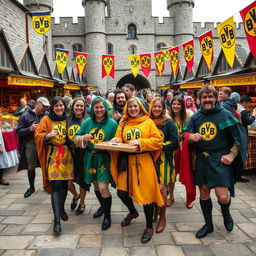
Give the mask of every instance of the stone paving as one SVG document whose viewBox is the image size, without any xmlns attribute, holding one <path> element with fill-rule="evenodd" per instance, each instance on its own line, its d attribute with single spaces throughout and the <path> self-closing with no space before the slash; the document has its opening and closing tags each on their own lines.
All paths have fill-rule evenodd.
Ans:
<svg viewBox="0 0 256 256">
<path fill-rule="evenodd" d="M 14 167 L 5 171 L 4 177 L 12 184 L 8 186 L 0 185 L 0 256 L 79 256 L 83 255 L 94 256 L 111 256 L 115 255 L 124 256 L 132 255 L 141 256 L 153 256 L 157 255 L 166 256 L 200 256 L 207 255 L 236 256 L 249 256 L 256 255 L 256 176 L 249 176 L 250 183 L 237 183 L 236 188 L 236 198 L 232 200 L 231 212 L 235 222 L 234 230 L 230 233 L 226 232 L 218 204 L 214 197 L 213 204 L 213 216 L 215 228 L 215 232 L 200 240 L 196 239 L 194 235 L 195 231 L 203 225 L 203 219 L 197 198 L 193 209 L 187 209 L 184 204 L 184 187 L 177 182 L 175 190 L 175 202 L 167 211 L 168 224 L 164 232 L 159 234 L 154 234 L 153 239 L 147 244 L 141 244 L 140 239 L 145 223 L 141 205 L 137 207 L 141 215 L 128 226 L 123 228 L 119 224 L 126 215 L 127 211 L 112 189 L 113 200 L 112 213 L 112 227 L 106 231 L 101 231 L 101 219 L 93 219 L 92 214 L 99 207 L 95 196 L 92 192 L 87 195 L 86 202 L 86 210 L 83 215 L 77 216 L 70 210 L 69 206 L 72 196 L 69 194 L 66 204 L 66 209 L 69 215 L 69 221 L 62 223 L 62 234 L 58 236 L 52 235 L 52 222 L 53 216 L 51 210 L 50 196 L 42 190 L 40 169 L 37 170 L 36 185 L 36 193 L 24 200 L 23 195 L 28 187 L 26 171 L 16 173 Z"/>
</svg>

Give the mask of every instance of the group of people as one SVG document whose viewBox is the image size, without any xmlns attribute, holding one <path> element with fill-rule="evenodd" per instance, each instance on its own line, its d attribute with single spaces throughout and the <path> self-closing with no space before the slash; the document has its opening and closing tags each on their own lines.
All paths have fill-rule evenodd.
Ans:
<svg viewBox="0 0 256 256">
<path fill-rule="evenodd" d="M 153 227 L 153 220 L 159 218 L 155 232 L 160 234 L 166 227 L 166 207 L 171 206 L 175 200 L 174 195 L 175 182 L 178 172 L 184 180 L 189 179 L 194 192 L 186 190 L 186 208 L 192 208 L 194 199 L 195 185 L 199 186 L 200 196 L 200 204 L 206 224 L 196 234 L 196 238 L 202 238 L 213 231 L 211 189 L 214 189 L 220 205 L 225 227 L 230 232 L 233 228 L 233 221 L 229 209 L 234 191 L 234 185 L 237 178 L 235 165 L 241 167 L 246 158 L 247 136 L 236 112 L 225 109 L 225 105 L 218 102 L 219 95 L 214 87 L 207 85 L 200 89 L 197 102 L 189 95 L 184 96 L 179 93 L 168 92 L 166 99 L 151 92 L 147 93 L 144 99 L 141 94 L 135 95 L 134 85 L 126 84 L 123 89 L 118 89 L 112 94 L 109 102 L 101 96 L 90 97 L 89 101 L 83 97 L 76 97 L 68 107 L 62 97 L 54 96 L 49 103 L 47 98 L 41 97 L 37 99 L 34 108 L 29 108 L 21 115 L 17 129 L 20 145 L 20 161 L 18 170 L 27 170 L 30 187 L 24 194 L 25 199 L 35 192 L 35 168 L 41 165 L 43 177 L 43 186 L 51 195 L 52 210 L 54 215 L 53 232 L 57 234 L 61 233 L 61 221 L 68 221 L 68 215 L 65 210 L 65 203 L 68 191 L 74 195 L 69 207 L 78 215 L 84 213 L 86 194 L 92 184 L 100 206 L 92 217 L 97 218 L 103 215 L 102 230 L 108 230 L 111 226 L 111 212 L 112 198 L 109 188 L 109 184 L 117 189 L 117 195 L 129 211 L 126 217 L 121 221 L 121 226 L 126 226 L 139 215 L 134 203 L 143 205 L 146 223 L 141 239 L 142 244 L 150 241 L 154 232 Z M 136 147 L 136 151 L 132 153 L 102 150 L 94 147 L 96 143 L 107 141 L 113 143 L 125 143 Z M 184 162 L 189 161 L 188 168 L 183 169 Z M 184 152 L 189 153 L 189 157 L 184 159 Z M 74 183 L 78 184 L 80 190 L 78 193 Z"/>
</svg>

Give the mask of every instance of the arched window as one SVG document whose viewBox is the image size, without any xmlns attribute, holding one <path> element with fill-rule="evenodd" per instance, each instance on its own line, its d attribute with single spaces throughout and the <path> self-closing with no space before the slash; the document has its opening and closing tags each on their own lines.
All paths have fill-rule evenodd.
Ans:
<svg viewBox="0 0 256 256">
<path fill-rule="evenodd" d="M 131 23 L 128 27 L 128 38 L 137 38 L 137 30 L 136 25 L 132 24 Z"/>
<path fill-rule="evenodd" d="M 137 47 L 135 45 L 131 45 L 129 48 L 129 54 L 132 55 L 137 53 Z"/>
<path fill-rule="evenodd" d="M 56 48 L 63 49 L 64 49 L 64 46 L 61 44 L 55 44 L 53 48 L 53 59 L 56 59 Z"/>
<path fill-rule="evenodd" d="M 76 56 L 76 52 L 81 52 L 82 50 L 82 45 L 78 43 L 77 43 L 72 46 L 73 50 L 73 57 L 75 60 Z"/>
<path fill-rule="evenodd" d="M 162 46 L 163 47 L 166 47 L 166 44 L 164 43 L 158 43 L 157 46 L 157 51 L 161 51 Z"/>
<path fill-rule="evenodd" d="M 113 45 L 110 43 L 108 43 L 107 46 L 107 53 L 111 55 L 113 54 Z"/>
</svg>

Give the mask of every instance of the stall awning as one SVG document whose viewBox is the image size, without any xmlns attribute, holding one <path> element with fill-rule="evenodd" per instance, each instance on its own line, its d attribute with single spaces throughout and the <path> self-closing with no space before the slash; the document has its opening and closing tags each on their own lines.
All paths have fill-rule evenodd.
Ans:
<svg viewBox="0 0 256 256">
<path fill-rule="evenodd" d="M 214 79 L 213 78 L 210 82 L 211 85 L 216 87 L 229 86 L 240 86 L 245 85 L 243 86 L 252 85 L 256 85 L 256 76 L 254 73 L 254 75 L 232 76 L 234 77 L 225 77 Z"/>
<path fill-rule="evenodd" d="M 33 78 L 26 77 L 20 76 L 8 76 L 8 85 L 25 86 L 37 86 L 48 87 L 52 87 L 54 86 L 54 82 L 46 80 L 44 80 Z"/>
<path fill-rule="evenodd" d="M 170 89 L 170 85 L 161 85 L 163 86 L 159 86 L 158 89 Z"/>
<path fill-rule="evenodd" d="M 204 85 L 205 84 L 204 81 L 200 81 L 196 82 L 189 82 L 191 83 L 180 84 L 180 89 L 193 89 L 202 88 Z"/>
<path fill-rule="evenodd" d="M 80 86 L 71 84 L 65 84 L 64 87 L 64 89 L 73 90 L 80 90 Z"/>
</svg>

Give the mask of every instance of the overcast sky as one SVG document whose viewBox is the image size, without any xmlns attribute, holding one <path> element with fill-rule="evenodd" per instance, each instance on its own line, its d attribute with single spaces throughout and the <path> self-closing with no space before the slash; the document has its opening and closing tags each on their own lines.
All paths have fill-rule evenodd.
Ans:
<svg viewBox="0 0 256 256">
<path fill-rule="evenodd" d="M 234 15 L 236 21 L 241 21 L 240 16 L 238 12 L 245 7 L 254 1 L 252 0 L 195 0 L 195 7 L 193 13 L 194 17 L 194 21 L 200 22 L 211 21 L 217 22 L 221 22 Z M 82 0 L 53 0 L 54 4 L 54 11 L 52 15 L 56 17 L 72 17 L 83 16 L 84 12 L 83 8 L 81 4 Z M 152 12 L 153 16 L 160 16 L 158 17 L 169 16 L 166 5 L 167 0 L 152 0 L 153 8 Z M 151 0 L 145 0 L 145 4 L 147 1 L 151 1 Z M 23 0 L 18 1 L 23 2 Z"/>
</svg>

